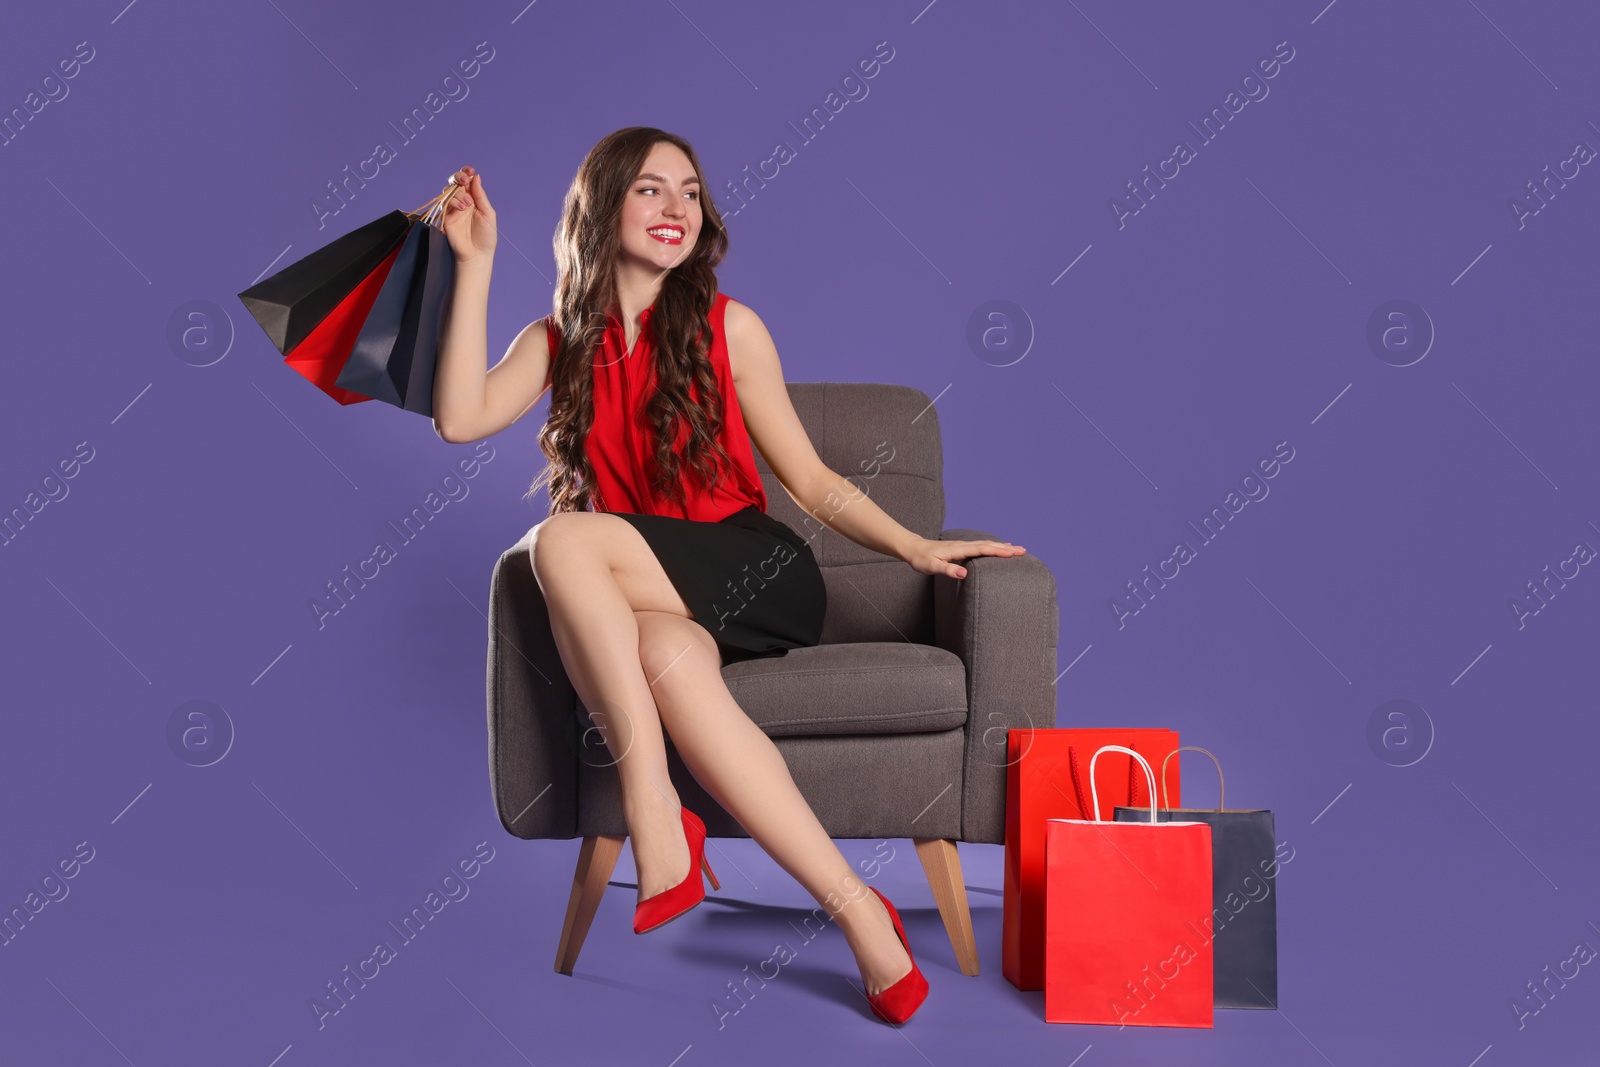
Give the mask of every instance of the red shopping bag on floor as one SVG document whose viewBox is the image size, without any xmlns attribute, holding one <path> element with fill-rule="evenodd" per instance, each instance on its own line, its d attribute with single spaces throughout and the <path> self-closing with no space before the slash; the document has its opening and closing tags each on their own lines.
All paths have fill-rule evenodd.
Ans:
<svg viewBox="0 0 1600 1067">
<path fill-rule="evenodd" d="M 1136 759 L 1148 777 L 1149 795 L 1155 795 L 1154 776 L 1147 761 L 1126 747 L 1110 745 L 1096 751 L 1089 764 L 1091 801 L 1097 816 L 1090 820 L 1050 819 L 1046 829 L 1045 1017 L 1047 1022 L 1194 1027 L 1213 1026 L 1213 941 L 1204 933 L 1212 902 L 1212 828 L 1204 822 L 1157 821 L 1153 807 L 1148 822 L 1107 822 L 1098 818 L 1093 765 L 1104 751 L 1123 752 Z"/>
<path fill-rule="evenodd" d="M 1163 759 L 1180 746 L 1179 734 L 1167 729 L 1029 729 L 1008 731 L 1006 832 L 1004 852 L 1002 974 L 1020 990 L 1044 989 L 1045 901 L 1045 827 L 1050 818 L 1083 819 L 1092 817 L 1086 768 L 1093 754 L 1104 745 L 1123 745 L 1152 760 Z M 1099 815 L 1111 820 L 1116 806 L 1149 806 L 1144 777 L 1133 760 L 1117 755 L 1100 764 Z M 1175 774 L 1171 794 L 1177 799 L 1181 792 Z"/>
</svg>

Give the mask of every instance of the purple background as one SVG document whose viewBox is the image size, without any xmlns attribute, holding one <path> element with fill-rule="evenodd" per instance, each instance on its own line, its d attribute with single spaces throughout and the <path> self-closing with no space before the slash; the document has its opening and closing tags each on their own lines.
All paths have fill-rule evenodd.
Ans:
<svg viewBox="0 0 1600 1067">
<path fill-rule="evenodd" d="M 0 152 L 7 202 L 8 415 L 0 424 L 0 511 L 18 507 L 82 441 L 94 455 L 0 551 L 6 693 L 0 910 L 13 909 L 82 840 L 95 856 L 0 954 L 0 1060 L 70 1064 L 623 1063 L 974 1063 L 1413 1064 L 1590 1064 L 1600 1032 L 1600 969 L 1588 965 L 1519 1030 L 1511 999 L 1600 933 L 1600 875 L 1591 789 L 1600 581 L 1587 566 L 1520 628 L 1510 600 L 1600 532 L 1594 300 L 1600 174 L 1591 163 L 1520 227 L 1509 202 L 1581 142 L 1600 147 L 1595 9 L 1575 2 L 931 4 L 537 3 L 111 3 L 34 6 L 0 35 L 0 109 L 10 112 L 84 39 L 95 55 Z M 380 213 L 419 206 L 463 163 L 481 169 L 504 229 L 489 318 L 491 359 L 551 304 L 550 237 L 570 175 L 599 136 L 634 123 L 660 125 L 694 142 L 733 235 L 722 288 L 764 316 L 793 380 L 896 382 L 939 398 L 950 526 L 985 528 L 1044 559 L 1060 588 L 1059 726 L 1168 725 L 1223 759 L 1231 806 L 1270 807 L 1296 856 L 1280 876 L 1281 1012 L 1218 1012 L 1214 1031 L 1046 1025 L 1039 993 L 1018 993 L 1000 976 L 1000 847 L 962 846 L 984 973 L 961 977 L 908 841 L 874 882 L 898 903 L 933 989 L 924 1012 L 898 1035 L 871 1018 L 843 938 L 831 927 L 719 1031 L 710 1004 L 815 904 L 750 841 L 721 841 L 725 888 L 684 922 L 644 940 L 630 934 L 631 888 L 608 892 L 574 977 L 551 970 L 578 841 L 520 842 L 498 825 L 485 772 L 484 613 L 493 561 L 545 513 L 520 497 L 543 463 L 534 440 L 548 402 L 489 442 L 494 455 L 411 545 L 319 630 L 309 603 L 475 449 L 440 442 L 425 419 L 376 402 L 342 408 L 287 368 L 233 294 Z M 469 889 L 321 1030 L 307 1004 L 481 841 L 495 850 Z M 1110 603 L 1282 441 L 1295 455 L 1215 541 L 1121 628 Z M 1368 319 L 1390 299 L 1420 305 L 1438 335 L 1421 361 L 1397 368 L 1366 342 Z M 178 759 L 167 724 L 192 699 L 220 705 L 235 734 L 222 760 L 200 769 Z M 1295 54 L 1211 144 L 1189 130 L 1283 40 Z M 810 144 L 790 128 L 884 40 L 894 55 Z M 494 56 L 409 144 L 390 127 L 486 40 Z M 1196 157 L 1120 228 L 1109 203 L 1182 137 Z M 382 139 L 398 154 L 320 230 L 310 203 Z M 781 140 L 797 153 L 737 214 L 726 185 Z M 970 320 L 991 299 L 1020 307 L 994 351 L 968 346 Z M 1425 708 L 1387 747 L 1368 744 L 1369 719 L 1390 699 Z M 1211 797 L 1201 764 L 1189 767 L 1190 802 Z"/>
</svg>

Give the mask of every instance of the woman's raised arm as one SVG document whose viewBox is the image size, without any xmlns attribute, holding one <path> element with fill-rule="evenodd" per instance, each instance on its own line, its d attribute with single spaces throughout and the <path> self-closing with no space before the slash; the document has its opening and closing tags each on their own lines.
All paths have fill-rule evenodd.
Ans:
<svg viewBox="0 0 1600 1067">
<path fill-rule="evenodd" d="M 436 432 L 445 442 L 466 443 L 499 433 L 531 409 L 549 386 L 549 353 L 543 318 L 523 329 L 513 341 L 504 358 L 491 370 L 487 368 L 487 304 L 497 232 L 495 214 L 476 169 L 468 166 L 454 176 L 462 188 L 451 200 L 441 224 L 456 260 L 452 291 L 444 306 L 434 384 L 433 420 Z"/>
</svg>

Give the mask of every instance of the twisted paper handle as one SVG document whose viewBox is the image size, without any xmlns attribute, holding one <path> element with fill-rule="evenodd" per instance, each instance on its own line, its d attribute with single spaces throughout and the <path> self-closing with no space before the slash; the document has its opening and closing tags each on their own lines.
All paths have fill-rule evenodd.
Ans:
<svg viewBox="0 0 1600 1067">
<path fill-rule="evenodd" d="M 425 224 L 433 225 L 441 218 L 445 209 L 450 201 L 462 188 L 452 175 L 443 191 L 411 212 L 407 212 L 408 216 L 417 219 Z"/>
<path fill-rule="evenodd" d="M 1219 812 L 1224 810 L 1224 795 L 1225 783 L 1220 763 L 1217 759 L 1209 750 L 1196 746 L 1182 746 L 1167 754 L 1163 761 L 1161 768 L 1161 783 L 1163 807 L 1168 810 L 1172 810 L 1167 790 L 1166 770 L 1168 761 L 1179 752 L 1186 751 L 1193 751 L 1201 753 L 1207 756 L 1215 766 L 1219 777 L 1219 794 L 1218 805 L 1215 810 Z"/>
<path fill-rule="evenodd" d="M 1068 752 L 1070 773 L 1080 811 L 1084 813 L 1091 813 L 1090 799 L 1083 786 L 1083 776 L 1076 746 L 1068 745 Z M 1137 761 L 1138 753 L 1134 752 L 1136 759 L 1129 763 L 1130 781 L 1129 786 L 1130 806 L 1142 808 L 1150 807 L 1151 803 L 1144 787 L 1145 783 Z M 1097 814 L 1085 814 L 1085 818 L 1098 818 Z"/>
<path fill-rule="evenodd" d="M 1155 794 L 1156 784 L 1153 770 L 1143 756 L 1127 746 L 1106 745 L 1099 747 L 1091 758 L 1088 771 L 1090 785 L 1091 803 L 1093 807 L 1092 821 L 1101 822 L 1098 813 L 1098 799 L 1094 773 L 1095 764 L 1100 754 L 1110 751 L 1123 753 L 1129 755 L 1143 771 L 1151 796 Z M 1157 824 L 1156 810 L 1153 806 L 1149 808 L 1151 825 Z"/>
</svg>

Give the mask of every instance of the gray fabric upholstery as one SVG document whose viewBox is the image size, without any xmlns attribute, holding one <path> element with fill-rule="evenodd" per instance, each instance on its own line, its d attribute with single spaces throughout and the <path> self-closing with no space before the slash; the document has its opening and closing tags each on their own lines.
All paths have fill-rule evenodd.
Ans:
<svg viewBox="0 0 1600 1067">
<path fill-rule="evenodd" d="M 803 383 L 789 386 L 790 399 L 820 457 L 829 468 L 848 478 L 901 525 L 924 537 L 937 538 L 944 522 L 945 504 L 942 477 L 942 448 L 936 412 L 923 392 L 903 386 L 857 384 Z M 827 584 L 829 606 L 822 633 L 822 643 L 891 641 L 933 644 L 931 576 L 918 573 L 899 560 L 874 552 L 829 529 L 816 518 L 805 514 L 778 482 L 757 449 L 756 460 L 768 498 L 768 512 L 808 538 Z M 845 498 L 826 507 L 824 513 L 850 506 Z"/>
<path fill-rule="evenodd" d="M 801 511 L 756 452 L 771 514 L 806 536 L 824 573 L 830 599 L 820 644 L 779 657 L 730 663 L 722 672 L 736 701 L 774 741 L 824 827 L 836 838 L 933 837 L 998 844 L 1004 840 L 1006 730 L 1054 727 L 1058 623 L 1055 581 L 1038 557 L 974 557 L 963 580 L 921 574 L 903 562 L 859 546 Z M 562 667 L 526 547 L 521 541 L 501 555 L 491 580 L 487 672 L 489 770 L 494 803 L 507 831 L 528 840 L 625 833 L 617 775 Z M 939 413 L 924 393 L 908 387 L 876 384 L 789 383 L 790 398 L 822 460 L 910 530 L 936 540 L 1000 539 L 979 530 L 945 528 Z M 669 740 L 669 764 L 683 803 L 703 817 L 712 836 L 744 836 L 744 830 L 693 780 Z M 852 505 L 843 497 L 822 506 L 823 515 Z"/>
<path fill-rule="evenodd" d="M 1049 569 L 1032 552 L 1020 557 L 977 557 L 966 563 L 967 578 L 935 577 L 936 644 L 957 655 L 966 666 L 969 710 L 966 751 L 962 841 L 1003 843 L 1008 729 L 1054 728 L 1058 617 L 1055 581 Z M 944 540 L 1000 540 L 992 534 L 975 529 L 949 529 L 940 534 Z"/>
<path fill-rule="evenodd" d="M 964 726 L 968 715 L 966 672 L 959 655 L 941 648 L 898 642 L 860 642 L 791 649 L 781 663 L 767 664 L 755 659 L 729 665 L 723 673 L 731 693 L 753 721 L 770 736 L 880 734 L 937 732 Z"/>
</svg>

